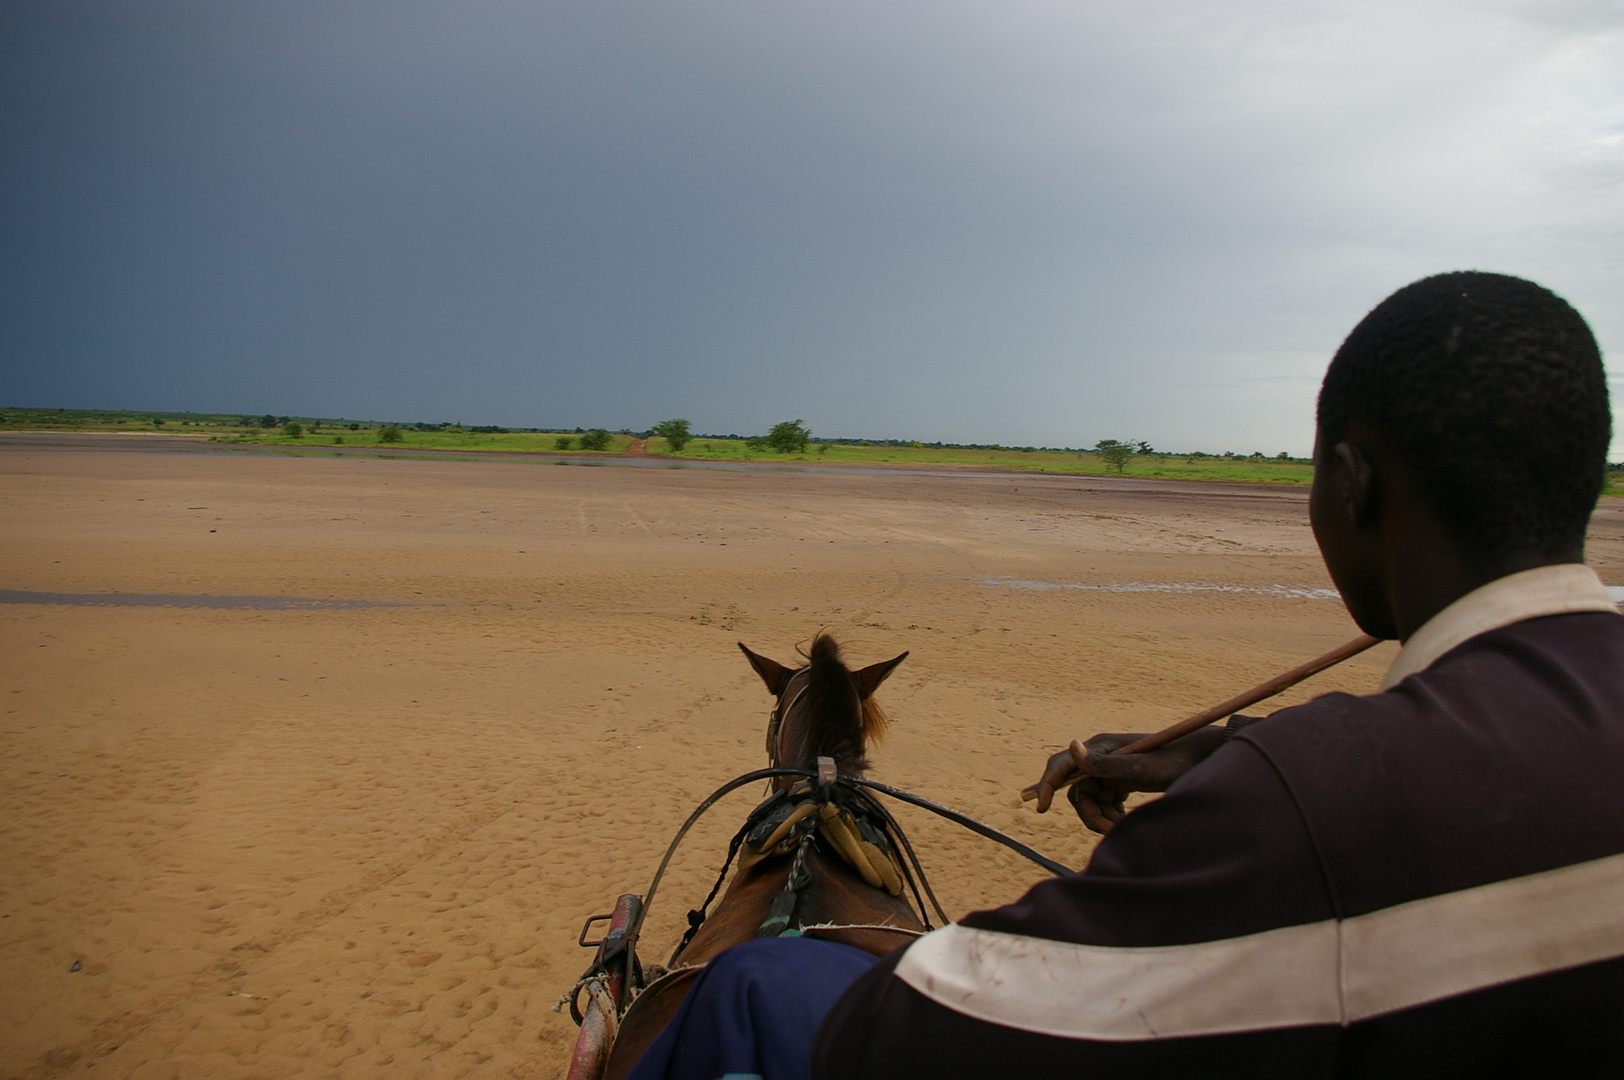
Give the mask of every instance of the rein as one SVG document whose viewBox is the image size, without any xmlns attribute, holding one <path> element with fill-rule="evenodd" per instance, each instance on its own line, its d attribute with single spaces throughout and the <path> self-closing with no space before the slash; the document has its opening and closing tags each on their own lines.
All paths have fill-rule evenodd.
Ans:
<svg viewBox="0 0 1624 1080">
<path fill-rule="evenodd" d="M 942 922 L 948 922 L 924 874 L 924 870 L 900 826 L 886 809 L 864 789 L 869 789 L 929 811 L 1004 846 L 1056 876 L 1073 876 L 1072 870 L 983 822 L 911 793 L 860 777 L 837 775 L 833 783 L 845 788 L 865 806 L 872 807 L 886 824 L 907 857 L 902 869 L 907 873 L 909 863 Z M 656 871 L 635 920 L 624 935 L 629 942 L 635 942 L 667 868 L 682 840 L 704 813 L 726 795 L 748 784 L 780 777 L 797 777 L 816 782 L 820 776 L 816 770 L 785 767 L 773 767 L 744 773 L 722 785 L 696 807 L 676 833 Z M 689 929 L 672 955 L 673 964 L 705 920 L 710 903 L 714 900 L 744 839 L 751 829 L 780 803 L 793 797 L 790 792 L 781 790 L 756 807 L 730 842 L 728 855 L 716 881 L 701 907 L 688 913 Z M 907 876 L 924 916 L 924 906 L 912 873 Z M 922 920 L 927 927 L 931 926 L 927 915 Z"/>
</svg>

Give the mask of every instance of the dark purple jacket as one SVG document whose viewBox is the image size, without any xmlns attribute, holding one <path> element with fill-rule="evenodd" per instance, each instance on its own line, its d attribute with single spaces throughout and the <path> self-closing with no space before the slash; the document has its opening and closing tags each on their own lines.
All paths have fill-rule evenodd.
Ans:
<svg viewBox="0 0 1624 1080">
<path fill-rule="evenodd" d="M 1624 617 L 1600 612 L 1532 619 L 1477 636 L 1387 692 L 1364 697 L 1333 693 L 1247 726 L 1157 800 L 1131 813 L 1100 845 L 1084 874 L 1039 884 L 1012 906 L 978 913 L 889 957 L 852 986 L 824 1021 L 814 1052 L 814 1075 L 822 1078 L 1082 1075 L 1172 1077 L 1624 1076 Z"/>
</svg>

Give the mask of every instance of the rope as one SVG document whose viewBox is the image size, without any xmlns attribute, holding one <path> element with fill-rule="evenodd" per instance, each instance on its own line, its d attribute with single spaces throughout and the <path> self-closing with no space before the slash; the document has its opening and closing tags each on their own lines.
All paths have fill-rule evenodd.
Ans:
<svg viewBox="0 0 1624 1080">
<path fill-rule="evenodd" d="M 864 930 L 892 932 L 917 938 L 923 936 L 924 932 L 904 927 L 882 923 L 878 924 L 848 924 L 823 923 L 801 926 L 800 930 L 803 935 L 814 932 L 844 930 Z"/>
<path fill-rule="evenodd" d="M 775 896 L 770 906 L 768 915 L 757 929 L 756 937 L 761 938 L 791 935 L 790 924 L 798 898 L 799 891 L 811 883 L 811 873 L 806 864 L 807 854 L 815 839 L 818 824 L 814 817 L 807 817 L 795 826 L 801 833 L 790 872 L 781 891 Z"/>
<path fill-rule="evenodd" d="M 971 817 L 903 790 L 863 778 L 843 775 L 839 779 L 840 783 L 865 787 L 881 792 L 893 798 L 927 810 L 1007 847 L 1059 877 L 1073 876 L 1076 872 L 1049 858 L 1002 832 Z"/>
</svg>

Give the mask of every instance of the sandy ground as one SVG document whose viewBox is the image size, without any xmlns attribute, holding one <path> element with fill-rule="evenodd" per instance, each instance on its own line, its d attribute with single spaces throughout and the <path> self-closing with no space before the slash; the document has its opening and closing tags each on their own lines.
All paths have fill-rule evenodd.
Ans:
<svg viewBox="0 0 1624 1080">
<path fill-rule="evenodd" d="M 644 887 L 665 842 L 692 804 L 724 779 L 759 765 L 768 699 L 734 641 L 785 660 L 819 627 L 836 633 L 854 664 L 913 653 L 879 695 L 895 720 L 874 775 L 976 814 L 1072 865 L 1087 861 L 1091 835 L 1058 813 L 1042 819 L 1017 801 L 1047 753 L 1079 734 L 1155 728 L 1352 636 L 1305 527 L 1305 491 L 1010 476 L 559 467 L 548 463 L 328 458 L 107 449 L 81 439 L 0 441 L 0 590 L 360 599 L 402 606 L 323 610 L 0 603 L 0 1077 L 558 1076 L 575 1029 L 548 1009 L 589 959 L 574 942 L 583 918 Z M 998 848 L 903 810 L 944 903 L 955 913 L 1016 898 L 1039 873 Z M 696 830 L 651 920 L 649 953 L 670 947 L 753 797 L 739 793 Z M 1624 584 L 1624 514 L 1615 500 L 1599 515 L 1590 555 L 1610 584 Z M 1292 693 L 1373 689 L 1394 646 L 1384 646 Z"/>
</svg>

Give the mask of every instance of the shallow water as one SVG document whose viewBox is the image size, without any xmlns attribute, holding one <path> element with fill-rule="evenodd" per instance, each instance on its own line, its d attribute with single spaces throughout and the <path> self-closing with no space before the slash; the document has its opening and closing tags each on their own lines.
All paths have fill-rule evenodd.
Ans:
<svg viewBox="0 0 1624 1080">
<path fill-rule="evenodd" d="M 0 590 L 0 603 L 14 604 L 141 607 L 164 607 L 206 609 L 304 610 L 340 610 L 401 607 L 410 605 L 389 602 L 332 598 L 319 598 L 174 594 L 135 594 L 131 593 L 89 594 Z"/>
<path fill-rule="evenodd" d="M 984 579 L 987 586 L 1037 590 L 1068 590 L 1116 593 L 1231 593 L 1273 596 L 1288 598 L 1337 599 L 1340 594 L 1334 589 L 1274 585 L 1266 586 L 1249 586 L 1209 583 L 1121 582 L 1093 583 L 1055 583 L 1001 577 Z"/>
<path fill-rule="evenodd" d="M 1339 598 L 1339 593 L 1333 589 L 1273 585 L 1264 587 L 1203 583 L 1150 583 L 1144 582 L 1066 583 L 1041 582 L 1010 578 L 987 578 L 984 583 L 989 586 L 1039 590 L 1068 590 L 1125 593 L 1147 592 L 1172 593 L 1196 593 L 1207 592 L 1236 593 L 1297 598 L 1326 599 Z M 1605 586 L 1614 603 L 1624 606 L 1624 586 Z"/>
</svg>

